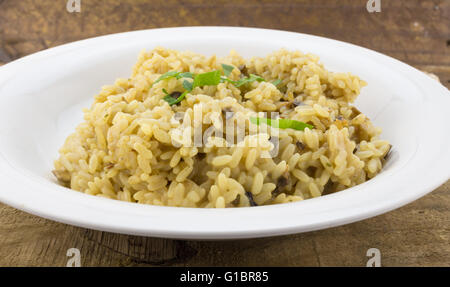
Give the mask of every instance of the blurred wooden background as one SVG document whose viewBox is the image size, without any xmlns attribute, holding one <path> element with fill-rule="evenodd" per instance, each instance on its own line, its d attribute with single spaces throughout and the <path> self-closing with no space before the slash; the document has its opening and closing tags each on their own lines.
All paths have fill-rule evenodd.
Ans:
<svg viewBox="0 0 450 287">
<path fill-rule="evenodd" d="M 450 0 L 381 0 L 383 10 L 379 13 L 368 13 L 366 9 L 367 0 L 263 1 L 249 0 L 204 1 L 198 0 L 107 0 L 101 1 L 81 0 L 81 13 L 68 13 L 66 9 L 67 0 L 0 0 L 0 65 L 37 51 L 69 42 L 105 34 L 150 28 L 207 25 L 247 26 L 279 29 L 319 35 L 352 43 L 384 53 L 425 71 L 438 75 L 443 85 L 450 87 Z M 45 220 L 0 204 L 0 266 L 65 266 L 68 259 L 65 252 L 70 248 L 80 248 L 82 266 L 209 266 L 365 266 L 368 259 L 365 252 L 370 248 L 379 248 L 383 266 L 450 266 L 450 180 L 448 182 L 422 199 L 397 210 L 374 218 L 340 227 L 303 234 L 261 239 L 214 242 L 203 242 L 147 238 L 114 234 L 83 229 Z"/>
</svg>

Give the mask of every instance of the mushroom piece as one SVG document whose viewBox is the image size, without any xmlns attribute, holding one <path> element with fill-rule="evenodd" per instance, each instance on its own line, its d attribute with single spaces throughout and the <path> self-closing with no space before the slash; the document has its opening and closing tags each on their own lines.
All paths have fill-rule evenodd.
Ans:
<svg viewBox="0 0 450 287">
<path fill-rule="evenodd" d="M 241 75 L 246 77 L 249 76 L 248 71 L 246 65 L 241 65 L 237 68 L 240 70 L 241 74 Z"/>
<path fill-rule="evenodd" d="M 303 151 L 305 148 L 305 144 L 303 142 L 299 141 L 297 141 L 296 144 L 297 148 L 301 151 Z"/>
<path fill-rule="evenodd" d="M 251 207 L 252 206 L 258 206 L 258 204 L 254 201 L 253 194 L 249 192 L 245 192 L 245 194 L 247 197 L 249 201 Z"/>
<path fill-rule="evenodd" d="M 275 190 L 272 191 L 272 198 L 276 198 L 278 195 L 284 191 L 285 187 L 289 185 L 290 181 L 290 177 L 289 172 L 286 172 L 278 178 Z"/>
<path fill-rule="evenodd" d="M 230 202 L 231 205 L 237 207 L 239 205 L 240 201 L 240 194 L 238 194 L 234 200 Z"/>
</svg>

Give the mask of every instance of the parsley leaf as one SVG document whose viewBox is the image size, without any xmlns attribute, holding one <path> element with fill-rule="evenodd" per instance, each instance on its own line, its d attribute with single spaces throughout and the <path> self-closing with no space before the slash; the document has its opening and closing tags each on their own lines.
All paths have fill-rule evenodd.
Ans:
<svg viewBox="0 0 450 287">
<path fill-rule="evenodd" d="M 203 86 L 214 86 L 219 84 L 221 80 L 221 74 L 219 70 L 215 70 L 215 71 L 199 74 L 195 75 L 193 84 L 193 88 Z"/>
<path fill-rule="evenodd" d="M 224 72 L 224 74 L 227 78 L 230 75 L 234 68 L 233 66 L 225 64 L 221 64 L 222 67 Z"/>
<path fill-rule="evenodd" d="M 166 95 L 163 99 L 167 102 L 168 102 L 170 106 L 174 105 L 182 101 L 185 97 L 188 92 L 189 91 L 186 91 L 181 94 L 180 92 L 173 92 L 172 94 L 168 95 Z"/>
<path fill-rule="evenodd" d="M 183 86 L 186 90 L 191 91 L 192 91 L 193 87 L 193 83 L 189 82 L 188 80 L 184 80 L 183 82 Z"/>
<path fill-rule="evenodd" d="M 189 78 L 193 79 L 194 78 L 194 74 L 189 72 L 184 72 L 170 71 L 161 75 L 152 85 L 152 86 L 161 81 L 164 80 L 172 78 L 180 79 L 183 78 Z"/>
<path fill-rule="evenodd" d="M 177 77 L 180 73 L 181 72 L 173 71 L 169 71 L 169 72 L 162 74 L 152 85 L 152 86 L 161 81 L 167 79 L 174 77 Z"/>
</svg>

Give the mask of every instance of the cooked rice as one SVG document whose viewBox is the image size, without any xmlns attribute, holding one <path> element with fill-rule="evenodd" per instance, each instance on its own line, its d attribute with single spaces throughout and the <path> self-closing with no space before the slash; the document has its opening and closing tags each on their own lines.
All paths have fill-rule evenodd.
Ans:
<svg viewBox="0 0 450 287">
<path fill-rule="evenodd" d="M 119 79 L 112 85 L 103 87 L 91 108 L 84 110 L 84 120 L 68 138 L 60 151 L 60 157 L 55 162 L 54 175 L 68 187 L 88 194 L 131 202 L 169 206 L 220 208 L 275 204 L 303 200 L 342 190 L 364 182 L 379 173 L 390 147 L 388 141 L 378 139 L 381 130 L 373 126 L 370 120 L 351 105 L 366 82 L 349 73 L 336 73 L 327 71 L 316 56 L 295 51 L 279 50 L 265 57 L 243 58 L 233 51 L 225 58 L 209 57 L 198 54 L 158 48 L 152 51 L 141 53 L 130 79 Z M 197 87 L 178 105 L 170 106 L 164 99 L 163 88 L 169 92 L 183 90 L 182 82 L 174 78 L 152 84 L 163 74 L 169 71 L 200 73 L 221 69 L 221 63 L 235 66 L 229 77 L 237 81 L 241 76 L 241 72 L 258 75 L 267 80 L 238 88 L 227 82 L 215 86 Z M 261 112 L 278 112 L 281 117 L 313 124 L 313 129 L 298 130 L 268 128 L 265 132 L 253 133 L 247 117 Z M 224 139 L 211 135 L 204 146 L 193 145 L 192 131 L 197 127 L 204 131 L 213 126 L 220 130 L 225 119 L 224 111 L 233 111 L 231 121 L 244 123 L 245 132 L 240 143 L 229 144 L 225 140 L 225 136 L 237 137 L 234 131 L 223 130 Z M 266 155 L 275 149 L 274 140 L 279 140 L 277 155 L 272 158 Z M 282 79 L 279 89 L 269 82 Z M 194 120 L 201 115 L 201 121 Z"/>
</svg>

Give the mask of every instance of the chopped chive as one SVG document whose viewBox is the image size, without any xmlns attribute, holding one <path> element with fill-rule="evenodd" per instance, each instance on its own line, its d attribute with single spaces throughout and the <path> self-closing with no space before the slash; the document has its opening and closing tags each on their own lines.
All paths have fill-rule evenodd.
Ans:
<svg viewBox="0 0 450 287">
<path fill-rule="evenodd" d="M 232 84 L 236 85 L 237 82 L 225 77 L 221 77 L 221 83 L 226 82 L 232 83 Z"/>
<path fill-rule="evenodd" d="M 265 80 L 265 79 L 257 75 L 251 74 L 250 75 L 250 79 L 260 82 L 266 81 Z"/>
<path fill-rule="evenodd" d="M 249 83 L 256 81 L 261 82 L 265 81 L 265 79 L 257 75 L 251 74 L 250 73 L 250 77 L 246 77 L 241 79 L 236 82 L 235 86 L 238 87 L 242 86 Z"/>
<path fill-rule="evenodd" d="M 184 73 L 180 73 L 177 77 L 177 79 L 185 78 L 189 78 L 193 79 L 194 78 L 194 74 L 190 72 L 182 72 Z"/>
<path fill-rule="evenodd" d="M 315 127 L 311 125 L 303 122 L 289 119 L 276 119 L 252 117 L 250 119 L 251 123 L 258 125 L 262 123 L 273 127 L 282 129 L 286 129 L 290 128 L 291 129 L 303 131 L 306 128 L 312 129 Z"/>
<path fill-rule="evenodd" d="M 167 79 L 174 77 L 177 77 L 180 73 L 181 72 L 173 71 L 169 71 L 169 72 L 162 74 L 152 85 L 152 86 L 161 81 Z"/>
<path fill-rule="evenodd" d="M 278 80 L 275 80 L 271 82 L 274 86 L 278 86 L 282 81 L 280 79 L 276 79 Z"/>
<path fill-rule="evenodd" d="M 195 75 L 193 84 L 193 88 L 203 86 L 214 86 L 219 84 L 221 80 L 221 75 L 220 71 L 216 70 L 214 71 Z"/>
<path fill-rule="evenodd" d="M 233 66 L 225 64 L 221 64 L 222 67 L 224 72 L 224 74 L 227 78 L 230 75 L 234 68 Z"/>
<path fill-rule="evenodd" d="M 182 78 L 194 78 L 194 74 L 189 72 L 184 72 L 170 71 L 161 75 L 152 85 L 152 86 L 161 81 L 164 80 L 171 78 L 181 79 Z"/>
<path fill-rule="evenodd" d="M 164 94 L 169 95 L 169 94 L 165 88 L 162 89 L 162 90 Z"/>
</svg>

